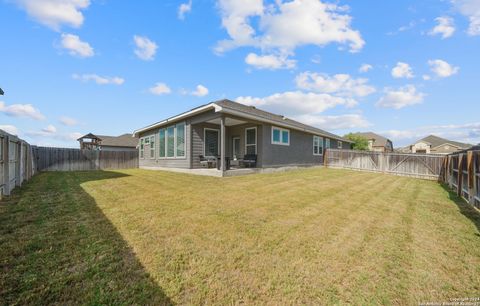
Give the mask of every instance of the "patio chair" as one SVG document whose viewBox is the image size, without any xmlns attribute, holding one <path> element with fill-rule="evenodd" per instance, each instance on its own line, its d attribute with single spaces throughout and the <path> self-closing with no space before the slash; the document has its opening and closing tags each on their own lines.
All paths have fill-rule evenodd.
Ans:
<svg viewBox="0 0 480 306">
<path fill-rule="evenodd" d="M 245 154 L 243 160 L 241 160 L 241 165 L 244 167 L 248 168 L 252 168 L 256 167 L 257 161 L 257 155 L 255 154 Z"/>
<path fill-rule="evenodd" d="M 209 168 L 215 167 L 217 162 L 217 158 L 214 156 L 205 156 L 201 155 L 199 156 L 200 160 L 200 164 L 204 167 Z"/>
</svg>

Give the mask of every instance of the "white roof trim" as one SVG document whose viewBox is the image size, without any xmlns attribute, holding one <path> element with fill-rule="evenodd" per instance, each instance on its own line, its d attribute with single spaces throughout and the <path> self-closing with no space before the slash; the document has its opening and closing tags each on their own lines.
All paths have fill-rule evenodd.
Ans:
<svg viewBox="0 0 480 306">
<path fill-rule="evenodd" d="M 218 105 L 217 105 L 213 103 L 209 103 L 209 104 L 203 106 L 192 110 L 173 117 L 167 119 L 156 123 L 145 127 L 134 131 L 132 134 L 133 138 L 134 137 L 139 133 L 147 131 L 166 124 L 173 121 L 177 121 L 190 116 L 203 112 L 209 109 L 214 107 L 217 112 Z"/>
<path fill-rule="evenodd" d="M 249 114 L 239 111 L 225 108 L 213 102 L 198 108 L 156 123 L 140 129 L 134 131 L 132 135 L 134 137 L 138 134 L 164 125 L 168 123 L 173 121 L 177 121 L 182 119 L 205 111 L 209 109 L 214 108 L 215 112 L 219 112 L 227 114 L 235 115 L 241 117 L 263 122 L 266 122 L 276 126 L 288 128 L 305 132 L 312 134 L 334 139 L 339 140 L 345 142 L 352 142 L 340 137 L 334 137 L 314 130 L 297 127 L 287 123 L 283 123 L 273 120 L 267 119 L 262 117 Z"/>
</svg>

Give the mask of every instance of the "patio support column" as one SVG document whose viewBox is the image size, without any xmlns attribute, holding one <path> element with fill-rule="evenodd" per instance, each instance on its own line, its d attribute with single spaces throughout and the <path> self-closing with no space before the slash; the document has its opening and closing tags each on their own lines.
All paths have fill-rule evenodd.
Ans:
<svg viewBox="0 0 480 306">
<path fill-rule="evenodd" d="M 223 173 L 225 170 L 225 126 L 225 118 L 223 115 L 220 119 L 220 123 L 221 127 L 220 132 L 220 137 L 221 141 L 220 146 L 220 169 Z"/>
</svg>

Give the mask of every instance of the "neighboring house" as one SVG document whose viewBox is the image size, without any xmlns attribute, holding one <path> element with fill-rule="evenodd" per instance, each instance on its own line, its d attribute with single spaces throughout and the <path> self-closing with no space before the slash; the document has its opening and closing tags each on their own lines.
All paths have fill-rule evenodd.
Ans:
<svg viewBox="0 0 480 306">
<path fill-rule="evenodd" d="M 405 149 L 404 152 L 413 153 L 426 153 L 447 154 L 466 149 L 472 147 L 472 145 L 458 142 L 446 139 L 434 135 L 430 135 L 426 137 L 419 140 Z"/>
<path fill-rule="evenodd" d="M 350 149 L 352 142 L 341 137 L 311 126 L 249 106 L 228 100 L 222 100 L 201 106 L 151 125 L 134 131 L 134 135 L 140 138 L 139 156 L 140 160 L 139 167 L 164 167 L 193 169 L 211 166 L 204 160 L 217 160 L 221 170 L 225 170 L 229 160 L 234 165 L 242 166 L 244 160 L 253 161 L 247 166 L 260 167 L 273 167 L 311 165 L 323 164 L 323 156 L 325 148 L 333 148 Z"/>
<path fill-rule="evenodd" d="M 115 136 L 95 135 L 91 133 L 85 135 L 78 139 L 80 145 L 80 149 L 89 150 L 115 151 L 124 151 L 137 150 L 138 142 L 138 138 L 132 136 L 132 134 L 124 134 L 119 136 Z"/>
<path fill-rule="evenodd" d="M 370 151 L 381 152 L 392 152 L 393 150 L 393 145 L 392 141 L 382 136 L 372 132 L 366 132 L 362 133 L 354 133 L 354 135 L 358 135 L 363 137 L 367 139 L 368 141 L 368 147 Z"/>
</svg>

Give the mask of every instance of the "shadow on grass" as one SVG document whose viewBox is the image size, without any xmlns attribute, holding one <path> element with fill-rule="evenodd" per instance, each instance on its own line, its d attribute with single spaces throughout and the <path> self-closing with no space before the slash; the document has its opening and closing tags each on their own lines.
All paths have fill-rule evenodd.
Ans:
<svg viewBox="0 0 480 306">
<path fill-rule="evenodd" d="M 1 304 L 86 304 L 141 305 L 147 304 L 164 305 L 172 305 L 171 301 L 143 267 L 128 244 L 98 207 L 94 199 L 82 189 L 81 184 L 90 181 L 120 179 L 128 175 L 117 172 L 98 171 L 88 172 L 55 172 L 41 173 L 9 197 L 0 202 L 0 298 Z"/>
<path fill-rule="evenodd" d="M 441 183 L 441 186 L 449 193 L 449 197 L 458 207 L 460 212 L 470 220 L 476 227 L 478 232 L 475 234 L 480 237 L 480 212 L 474 208 L 471 204 L 467 203 L 464 199 L 458 196 L 447 184 Z"/>
</svg>

